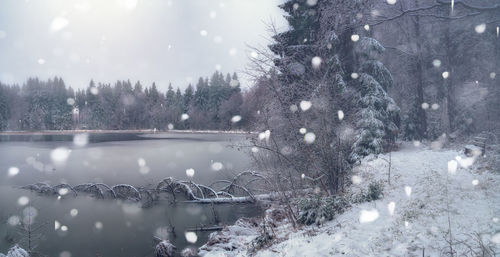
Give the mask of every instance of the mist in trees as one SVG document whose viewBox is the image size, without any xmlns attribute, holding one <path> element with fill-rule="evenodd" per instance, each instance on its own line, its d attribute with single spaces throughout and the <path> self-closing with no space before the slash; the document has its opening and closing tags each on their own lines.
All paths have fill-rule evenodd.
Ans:
<svg viewBox="0 0 500 257">
<path fill-rule="evenodd" d="M 254 105 L 245 104 L 244 94 L 241 90 L 237 74 L 225 75 L 219 72 L 214 72 L 210 79 L 201 77 L 196 85 L 188 85 L 184 92 L 170 84 L 166 92 L 160 92 L 154 82 L 151 86 L 142 85 L 139 81 L 135 83 L 128 81 L 118 81 L 112 85 L 91 80 L 87 88 L 75 90 L 65 84 L 62 78 L 57 77 L 44 81 L 34 78 L 29 78 L 22 86 L 0 84 L 0 130 L 58 130 L 81 129 L 151 129 L 155 128 L 159 130 L 174 129 L 210 129 L 223 130 L 240 129 L 251 124 L 250 114 L 257 111 Z M 241 113 L 249 114 L 242 117 Z"/>
</svg>

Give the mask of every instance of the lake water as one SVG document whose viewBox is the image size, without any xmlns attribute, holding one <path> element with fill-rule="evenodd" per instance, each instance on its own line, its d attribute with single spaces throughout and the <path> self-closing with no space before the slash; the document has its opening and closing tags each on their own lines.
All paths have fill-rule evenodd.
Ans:
<svg viewBox="0 0 500 257">
<path fill-rule="evenodd" d="M 180 250 L 189 247 L 198 247 L 206 242 L 209 232 L 196 232 L 197 240 L 194 244 L 186 241 L 185 230 L 202 224 L 214 225 L 214 217 L 211 206 L 184 203 L 170 204 L 166 201 L 149 208 L 138 208 L 136 204 L 110 199 L 96 199 L 85 196 L 58 198 L 54 196 L 43 196 L 15 187 L 40 182 L 45 182 L 51 185 L 66 183 L 73 185 L 90 182 L 100 182 L 112 185 L 124 183 L 136 186 L 143 186 L 156 184 L 163 178 L 171 176 L 183 180 L 192 180 L 198 183 L 209 184 L 215 180 L 230 177 L 234 173 L 248 169 L 251 164 L 247 154 L 231 146 L 240 144 L 246 140 L 245 135 L 235 134 L 201 134 L 177 133 L 138 134 L 116 133 L 112 134 L 90 134 L 88 144 L 80 146 L 74 144 L 72 135 L 0 135 L 0 252 L 4 253 L 14 244 L 20 240 L 22 246 L 27 247 L 26 237 L 19 234 L 18 220 L 25 219 L 30 212 L 36 211 L 33 227 L 41 226 L 33 241 L 37 246 L 36 251 L 51 257 L 84 256 L 153 256 L 153 236 L 169 239 Z M 216 205 L 216 212 L 222 223 L 232 223 L 241 216 L 254 216 L 260 214 L 255 205 L 241 204 L 239 205 Z M 54 162 L 53 150 L 60 147 L 70 150 L 66 160 L 62 162 Z M 215 171 L 211 166 L 215 162 L 222 162 L 224 169 Z M 186 169 L 194 169 L 196 174 L 191 178 L 186 175 Z M 169 228 L 174 226 L 174 232 Z"/>
</svg>

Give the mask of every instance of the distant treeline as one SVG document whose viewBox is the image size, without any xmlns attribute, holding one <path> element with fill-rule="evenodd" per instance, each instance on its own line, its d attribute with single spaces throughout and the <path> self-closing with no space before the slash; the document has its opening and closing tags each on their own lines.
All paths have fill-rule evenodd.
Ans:
<svg viewBox="0 0 500 257">
<path fill-rule="evenodd" d="M 252 93 L 243 94 L 236 73 L 224 75 L 216 71 L 210 78 L 200 78 L 195 88 L 191 84 L 182 92 L 178 87 L 175 91 L 171 84 L 166 93 L 159 92 L 155 83 L 148 87 L 143 86 L 139 81 L 134 84 L 129 81 L 118 81 L 113 85 L 91 81 L 86 89 L 75 90 L 65 85 L 63 79 L 56 77 L 47 81 L 43 81 L 36 78 L 29 78 L 22 86 L 0 84 L 0 130 L 57 130 L 80 129 L 184 129 L 219 129 L 223 130 L 249 128 L 253 116 L 257 114 L 257 107 L 245 102 L 252 100 L 244 98 L 250 97 Z"/>
</svg>

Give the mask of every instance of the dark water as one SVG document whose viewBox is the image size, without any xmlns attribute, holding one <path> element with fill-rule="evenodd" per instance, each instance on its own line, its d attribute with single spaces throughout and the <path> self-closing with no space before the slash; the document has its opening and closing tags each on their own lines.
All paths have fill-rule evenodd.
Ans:
<svg viewBox="0 0 500 257">
<path fill-rule="evenodd" d="M 115 200 L 98 200 L 84 196 L 61 198 L 42 196 L 14 187 L 42 181 L 53 185 L 63 182 L 73 185 L 89 182 L 101 182 L 111 185 L 123 183 L 139 186 L 158 183 L 160 179 L 170 176 L 185 180 L 192 180 L 199 183 L 208 184 L 217 179 L 226 178 L 235 172 L 249 168 L 249 160 L 245 153 L 229 146 L 244 142 L 246 136 L 229 134 L 199 134 L 165 133 L 152 135 L 116 133 L 117 134 L 90 134 L 86 145 L 80 146 L 74 144 L 72 135 L 51 135 L 35 136 L 31 135 L 0 136 L 0 251 L 5 253 L 10 246 L 19 241 L 23 247 L 27 247 L 26 237 L 18 233 L 19 229 L 16 221 L 28 218 L 29 211 L 36 212 L 33 221 L 33 227 L 42 226 L 35 236 L 36 250 L 48 256 L 100 256 L 153 256 L 153 236 L 158 236 L 170 240 L 181 250 L 187 247 L 198 247 L 205 242 L 210 232 L 197 232 L 197 243 L 186 242 L 185 229 L 203 224 L 214 224 L 214 216 L 210 205 L 202 205 L 179 203 L 172 205 L 165 201 L 150 208 L 144 209 L 132 203 Z M 223 223 L 231 223 L 241 216 L 251 216 L 258 215 L 259 211 L 254 205 L 217 205 L 216 209 L 217 215 Z M 64 149 L 69 154 L 64 162 L 59 162 L 50 156 L 56 148 Z M 224 169 L 216 171 L 211 167 L 214 162 L 222 162 Z M 186 169 L 195 169 L 195 175 L 191 178 L 186 175 Z M 19 172 L 14 176 L 12 167 L 18 168 Z M 175 227 L 173 231 L 168 227 Z"/>
</svg>

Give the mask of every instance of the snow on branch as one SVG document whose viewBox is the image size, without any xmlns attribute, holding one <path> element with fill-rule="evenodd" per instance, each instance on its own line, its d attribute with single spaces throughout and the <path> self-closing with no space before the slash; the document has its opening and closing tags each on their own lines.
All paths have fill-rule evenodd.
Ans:
<svg viewBox="0 0 500 257">
<path fill-rule="evenodd" d="M 116 199 L 121 199 L 136 202 L 142 202 L 144 206 L 149 206 L 160 199 L 163 192 L 172 197 L 175 202 L 177 195 L 183 195 L 188 202 L 201 203 L 250 203 L 259 200 L 271 199 L 270 194 L 256 195 L 249 189 L 249 185 L 254 181 L 262 181 L 270 185 L 270 181 L 265 176 L 254 171 L 245 171 L 234 176 L 232 180 L 219 180 L 214 182 L 210 186 L 196 183 L 192 181 L 184 181 L 169 177 L 163 179 L 156 184 L 156 186 L 150 188 L 144 187 L 137 187 L 126 184 L 120 184 L 112 186 L 102 183 L 86 183 L 73 186 L 64 183 L 52 186 L 45 183 L 39 183 L 23 186 L 21 188 L 39 193 L 45 195 L 54 195 L 60 197 L 67 197 L 69 192 L 75 197 L 81 194 L 91 195 L 96 198 L 101 199 L 109 198 Z M 223 188 L 214 188 L 215 184 Z"/>
</svg>

